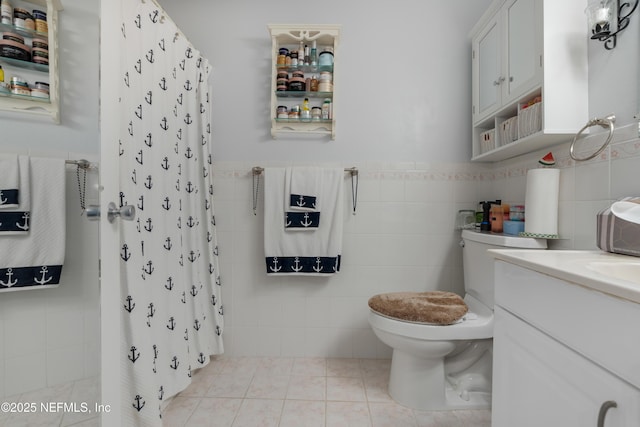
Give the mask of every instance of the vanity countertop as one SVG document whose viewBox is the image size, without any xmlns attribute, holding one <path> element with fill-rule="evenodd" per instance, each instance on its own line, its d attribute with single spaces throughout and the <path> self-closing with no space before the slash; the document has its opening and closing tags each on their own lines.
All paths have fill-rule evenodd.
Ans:
<svg viewBox="0 0 640 427">
<path fill-rule="evenodd" d="M 600 251 L 558 250 L 523 250 L 493 249 L 488 251 L 494 258 L 536 271 L 559 279 L 571 282 L 602 292 L 640 304 L 640 257 L 621 255 Z"/>
</svg>

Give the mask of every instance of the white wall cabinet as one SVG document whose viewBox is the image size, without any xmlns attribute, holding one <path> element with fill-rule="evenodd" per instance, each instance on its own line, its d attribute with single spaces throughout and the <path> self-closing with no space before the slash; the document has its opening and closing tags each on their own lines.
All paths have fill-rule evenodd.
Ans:
<svg viewBox="0 0 640 427">
<path fill-rule="evenodd" d="M 495 0 L 472 32 L 472 161 L 498 161 L 566 141 L 586 123 L 588 117 L 587 28 L 584 19 L 585 0 L 568 0 L 561 2 L 549 0 Z M 540 97 L 542 101 L 535 114 L 529 114 L 534 110 L 525 111 L 530 101 Z M 504 126 L 511 126 L 511 132 L 504 133 Z"/>
<path fill-rule="evenodd" d="M 271 132 L 273 139 L 285 134 L 308 135 L 325 135 L 335 140 L 336 108 L 336 69 L 335 64 L 339 55 L 339 48 L 340 26 L 334 25 L 310 25 L 270 24 L 268 28 L 272 39 L 271 86 L 271 97 L 270 110 Z M 328 47 L 333 51 L 333 65 L 329 67 L 313 66 L 283 66 L 278 63 L 279 50 L 284 47 L 290 51 L 297 51 L 300 44 L 310 46 L 315 42 L 318 56 Z M 320 79 L 322 71 L 330 73 L 332 87 L 332 91 L 312 90 L 278 90 L 278 72 L 287 72 L 290 79 L 295 71 L 303 73 L 305 79 L 315 77 Z M 330 104 L 330 110 L 329 117 L 322 117 L 318 120 L 301 118 L 293 119 L 278 117 L 278 106 L 284 106 L 289 111 L 297 105 L 301 110 L 306 97 L 309 101 L 309 108 L 318 107 L 322 108 L 327 99 Z"/>
<path fill-rule="evenodd" d="M 34 37 L 44 39 L 48 42 L 48 65 L 38 64 L 0 56 L 0 64 L 4 70 L 5 82 L 9 83 L 12 76 L 21 76 L 31 87 L 36 81 L 49 83 L 49 99 L 0 92 L 0 112 L 20 113 L 26 117 L 42 117 L 50 119 L 55 123 L 60 123 L 59 79 L 58 70 L 58 12 L 63 9 L 60 0 L 41 0 L 17 1 L 12 1 L 13 7 L 21 7 L 30 11 L 34 9 L 46 10 L 47 18 L 48 33 L 42 33 L 17 27 L 7 24 L 0 24 L 0 33 L 15 33 L 24 38 L 25 44 L 30 45 Z"/>
<path fill-rule="evenodd" d="M 551 426 L 576 427 L 625 427 L 638 425 L 640 418 L 640 392 L 637 369 L 637 352 L 640 348 L 640 342 L 634 326 L 640 318 L 639 305 L 625 301 L 504 262 L 496 262 L 496 296 L 494 342 L 494 367 L 493 387 L 492 426 L 497 427 L 528 427 Z M 614 322 L 619 315 L 628 321 L 630 328 L 616 328 Z M 632 335 L 626 335 L 628 329 Z"/>
</svg>

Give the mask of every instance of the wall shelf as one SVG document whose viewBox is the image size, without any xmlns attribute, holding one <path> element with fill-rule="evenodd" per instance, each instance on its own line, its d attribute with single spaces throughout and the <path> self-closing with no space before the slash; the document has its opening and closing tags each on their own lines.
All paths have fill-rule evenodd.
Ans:
<svg viewBox="0 0 640 427">
<path fill-rule="evenodd" d="M 326 135 L 335 140 L 336 111 L 335 104 L 336 83 L 335 62 L 338 57 L 340 26 L 334 25 L 307 25 L 271 24 L 268 27 L 272 39 L 271 90 L 271 103 L 270 107 L 271 123 L 271 134 L 274 139 L 281 135 Z M 323 48 L 330 47 L 333 51 L 335 63 L 331 66 L 313 66 L 309 65 L 295 66 L 283 66 L 277 62 L 280 48 L 286 48 L 290 50 L 297 50 L 300 44 L 311 46 L 315 41 L 318 57 Z M 305 78 L 317 76 L 322 72 L 331 72 L 333 91 L 329 92 L 277 90 L 277 73 L 283 71 L 289 73 L 289 78 L 294 71 L 305 73 Z M 301 104 L 304 98 L 308 98 L 310 107 L 321 107 L 325 99 L 331 100 L 331 116 L 327 119 L 318 121 L 311 120 L 305 121 L 301 120 L 279 119 L 277 115 L 278 106 L 285 106 L 289 111 L 293 106 Z"/>
<path fill-rule="evenodd" d="M 49 99 L 30 96 L 24 96 L 8 93 L 0 93 L 0 113 L 18 114 L 28 118 L 48 118 L 56 124 L 60 124 L 59 76 L 58 71 L 58 12 L 62 10 L 61 0 L 13 0 L 13 7 L 22 7 L 30 11 L 34 9 L 46 10 L 47 18 L 48 33 L 43 33 L 21 28 L 6 24 L 0 24 L 0 33 L 9 32 L 16 33 L 25 38 L 25 44 L 30 45 L 33 37 L 47 39 L 49 66 L 0 56 L 0 63 L 5 73 L 5 82 L 9 82 L 12 75 L 16 75 L 24 78 L 31 88 L 36 81 L 42 81 L 49 84 Z"/>
</svg>

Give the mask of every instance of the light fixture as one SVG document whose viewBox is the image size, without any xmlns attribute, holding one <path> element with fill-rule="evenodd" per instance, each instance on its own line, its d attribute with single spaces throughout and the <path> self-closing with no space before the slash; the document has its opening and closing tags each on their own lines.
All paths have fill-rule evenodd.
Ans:
<svg viewBox="0 0 640 427">
<path fill-rule="evenodd" d="M 630 21 L 630 16 L 635 10 L 638 4 L 638 0 L 631 0 L 631 2 L 625 2 L 621 4 L 619 0 L 604 0 L 588 7 L 585 11 L 587 15 L 589 27 L 591 30 L 591 39 L 598 40 L 604 42 L 605 49 L 610 50 L 616 47 L 617 34 L 626 28 Z"/>
</svg>

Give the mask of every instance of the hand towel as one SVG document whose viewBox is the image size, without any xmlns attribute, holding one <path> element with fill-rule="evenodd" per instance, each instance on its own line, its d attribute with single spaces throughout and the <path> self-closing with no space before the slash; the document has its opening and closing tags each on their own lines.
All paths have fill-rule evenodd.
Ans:
<svg viewBox="0 0 640 427">
<path fill-rule="evenodd" d="M 19 199 L 20 182 L 19 159 L 17 154 L 2 154 L 0 157 L 0 209 L 14 208 L 18 207 Z"/>
<path fill-rule="evenodd" d="M 18 182 L 19 192 L 17 196 L 18 204 L 4 209 L 0 209 L 0 237 L 11 235 L 23 235 L 29 233 L 30 224 L 31 206 L 30 161 L 28 156 L 21 155 L 17 157 L 19 176 Z"/>
<path fill-rule="evenodd" d="M 64 260 L 66 227 L 65 196 L 65 163 L 63 159 L 30 158 L 32 208 L 30 234 L 19 236 L 7 236 L 0 239 L 0 291 L 10 291 L 41 288 L 50 288 L 58 286 Z"/>
<path fill-rule="evenodd" d="M 322 169 L 315 167 L 287 167 L 285 173 L 285 201 L 287 210 L 296 211 L 320 211 L 320 201 L 318 197 L 321 191 L 321 183 Z"/>
<path fill-rule="evenodd" d="M 264 172 L 265 176 L 265 198 L 264 239 L 266 271 L 270 275 L 306 275 L 323 276 L 337 273 L 340 267 L 343 227 L 343 192 L 344 170 L 340 168 L 329 168 L 321 170 L 322 202 L 322 222 L 314 233 L 293 233 L 286 230 L 282 220 L 285 214 L 282 201 L 285 195 L 285 183 L 286 173 L 284 168 L 266 168 Z"/>
</svg>

